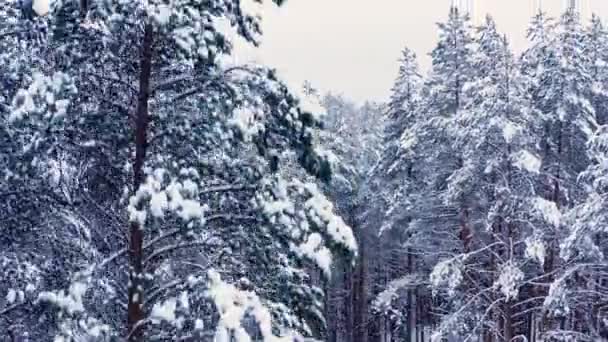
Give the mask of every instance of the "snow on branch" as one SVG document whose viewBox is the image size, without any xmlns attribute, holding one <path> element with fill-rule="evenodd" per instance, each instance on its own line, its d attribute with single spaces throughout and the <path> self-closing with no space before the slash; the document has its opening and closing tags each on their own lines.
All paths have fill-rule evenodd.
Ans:
<svg viewBox="0 0 608 342">
<path fill-rule="evenodd" d="M 493 286 L 501 292 L 507 301 L 517 298 L 519 292 L 519 288 L 522 284 L 524 277 L 524 273 L 511 261 L 509 261 L 500 267 L 500 273 L 498 277 Z"/>
<path fill-rule="evenodd" d="M 306 201 L 305 206 L 312 220 L 320 226 L 325 226 L 328 234 L 334 242 L 341 245 L 350 251 L 356 253 L 357 249 L 357 243 L 351 228 L 346 224 L 340 216 L 336 215 L 333 203 L 324 195 L 321 192 L 316 184 L 312 183 L 307 183 L 303 186 L 309 193 L 310 198 Z"/>
<path fill-rule="evenodd" d="M 535 212 L 538 217 L 542 219 L 546 222 L 556 227 L 559 226 L 562 219 L 562 214 L 557 206 L 556 202 L 550 201 L 540 197 L 536 197 L 533 201 L 533 207 Z"/>
<path fill-rule="evenodd" d="M 207 293 L 214 303 L 220 316 L 215 335 L 215 342 L 228 342 L 232 341 L 241 342 L 251 342 L 251 337 L 242 325 L 244 319 L 250 317 L 254 319 L 265 342 L 292 342 L 300 337 L 292 333 L 287 333 L 282 336 L 275 335 L 273 331 L 272 320 L 270 311 L 264 306 L 260 298 L 253 292 L 239 290 L 233 285 L 224 282 L 216 271 L 209 271 L 209 288 Z"/>
<path fill-rule="evenodd" d="M 98 338 L 112 334 L 113 332 L 110 326 L 93 317 L 88 314 L 88 310 L 85 304 L 85 296 L 91 287 L 93 267 L 90 267 L 85 270 L 76 274 L 72 280 L 68 290 L 52 291 L 47 291 L 41 292 L 38 296 L 38 301 L 52 304 L 58 308 L 60 321 L 58 333 L 54 340 L 56 342 L 66 342 L 81 339 Z"/>
<path fill-rule="evenodd" d="M 456 258 L 447 259 L 440 262 L 434 267 L 430 275 L 431 288 L 435 291 L 442 289 L 446 290 L 449 296 L 454 296 L 456 289 L 460 285 L 463 279 L 463 262 L 464 257 L 454 257 Z"/>
<path fill-rule="evenodd" d="M 397 279 L 393 280 L 387 285 L 386 289 L 379 293 L 373 302 L 372 305 L 375 311 L 386 313 L 391 309 L 392 303 L 395 299 L 399 298 L 399 292 L 404 289 L 414 288 L 418 286 L 422 283 L 422 277 L 418 274 L 409 274 L 404 276 Z"/>
<path fill-rule="evenodd" d="M 307 258 L 312 261 L 323 271 L 325 276 L 330 276 L 330 266 L 332 262 L 332 254 L 329 247 L 333 245 L 342 248 L 353 255 L 357 254 L 357 244 L 352 230 L 336 212 L 333 204 L 320 190 L 315 183 L 303 183 L 297 180 L 287 181 L 279 177 L 266 182 L 267 190 L 258 194 L 257 200 L 261 209 L 271 223 L 275 226 L 288 231 L 292 240 L 290 248 L 298 256 Z"/>
<path fill-rule="evenodd" d="M 192 180 L 188 178 L 184 180 L 173 179 L 167 184 L 166 170 L 158 169 L 146 178 L 146 182 L 140 186 L 135 195 L 130 198 L 128 209 L 130 220 L 139 222 L 143 227 L 149 216 L 159 219 L 163 219 L 166 212 L 170 212 L 174 213 L 183 220 L 189 223 L 193 221 L 198 221 L 203 225 L 205 222 L 205 215 L 209 209 L 207 205 L 201 205 L 199 199 L 199 185 Z"/>
<path fill-rule="evenodd" d="M 512 156 L 513 164 L 516 167 L 520 169 L 531 173 L 538 174 L 540 171 L 542 165 L 542 161 L 538 157 L 526 150 L 522 150 Z"/>
<path fill-rule="evenodd" d="M 537 261 L 541 266 L 543 265 L 546 257 L 546 249 L 544 244 L 541 239 L 533 238 L 527 238 L 525 241 L 526 248 L 525 253 L 526 258 Z"/>
<path fill-rule="evenodd" d="M 76 89 L 68 75 L 61 72 L 57 72 L 51 76 L 46 76 L 40 73 L 34 73 L 32 82 L 27 89 L 20 89 L 13 100 L 12 107 L 12 111 L 9 117 L 9 122 L 12 123 L 26 119 L 31 115 L 36 115 L 41 116 L 42 122 L 36 124 L 39 125 L 44 123 L 51 124 L 61 121 L 65 116 L 71 100 L 70 99 L 72 95 L 76 94 Z"/>
</svg>

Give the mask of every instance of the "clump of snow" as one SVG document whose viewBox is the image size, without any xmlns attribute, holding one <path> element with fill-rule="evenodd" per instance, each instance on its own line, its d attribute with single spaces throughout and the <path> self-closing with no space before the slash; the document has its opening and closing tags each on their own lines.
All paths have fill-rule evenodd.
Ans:
<svg viewBox="0 0 608 342">
<path fill-rule="evenodd" d="M 28 283 L 25 288 L 25 291 L 29 293 L 33 292 L 34 290 L 35 292 L 36 286 L 34 284 L 30 283 Z"/>
<path fill-rule="evenodd" d="M 407 129 L 402 135 L 400 139 L 400 145 L 402 150 L 408 151 L 412 149 L 416 144 L 418 140 L 415 131 L 412 129 Z"/>
<path fill-rule="evenodd" d="M 525 257 L 529 259 L 538 261 L 541 266 L 543 265 L 545 260 L 546 254 L 545 246 L 542 240 L 534 238 L 527 238 L 525 241 L 526 246 L 525 253 Z"/>
<path fill-rule="evenodd" d="M 245 140 L 247 140 L 264 130 L 264 124 L 258 119 L 264 116 L 263 110 L 255 106 L 243 106 L 245 107 L 240 107 L 234 110 L 232 118 L 229 120 L 229 124 L 231 124 L 238 128 L 242 134 Z"/>
<path fill-rule="evenodd" d="M 540 159 L 536 156 L 528 151 L 523 150 L 513 155 L 513 165 L 518 168 L 533 173 L 538 174 L 540 171 L 542 163 Z"/>
<path fill-rule="evenodd" d="M 286 181 L 282 179 L 278 179 L 274 184 L 272 191 L 274 195 L 272 199 L 267 199 L 263 200 L 262 204 L 262 208 L 265 214 L 270 217 L 272 221 L 276 221 L 276 216 L 281 216 L 284 214 L 291 214 L 295 211 L 295 207 L 293 201 L 289 198 L 288 189 L 289 185 Z"/>
<path fill-rule="evenodd" d="M 9 289 L 9 290 L 6 296 L 6 300 L 8 304 L 12 304 L 16 301 L 17 297 L 17 292 L 13 289 Z"/>
<path fill-rule="evenodd" d="M 182 200 L 179 206 L 177 206 L 178 210 L 178 215 L 185 221 L 189 221 L 193 219 L 199 219 L 203 217 L 205 211 L 206 211 L 204 207 L 197 201 L 191 200 Z"/>
<path fill-rule="evenodd" d="M 305 203 L 305 207 L 313 222 L 319 226 L 326 226 L 326 231 L 333 241 L 343 246 L 348 250 L 354 253 L 357 253 L 357 243 L 351 228 L 345 223 L 341 217 L 335 214 L 333 203 L 324 196 L 318 188 L 316 184 L 312 183 L 308 183 L 303 185 L 310 195 L 309 199 Z"/>
<path fill-rule="evenodd" d="M 504 296 L 507 301 L 517 298 L 519 291 L 519 287 L 521 283 L 524 278 L 523 272 L 510 261 L 501 267 L 500 274 L 498 278 L 495 282 L 493 286 L 501 292 Z"/>
<path fill-rule="evenodd" d="M 253 292 L 239 290 L 234 286 L 223 281 L 218 273 L 214 271 L 208 271 L 209 283 L 209 287 L 207 294 L 214 303 L 217 309 L 219 316 L 219 321 L 217 325 L 214 342 L 228 342 L 232 341 L 231 335 L 239 342 L 246 342 L 251 341 L 251 338 L 242 324 L 243 319 L 250 317 L 254 319 L 257 324 L 262 337 L 263 341 L 274 342 L 289 342 L 293 341 L 295 336 L 291 334 L 280 337 L 273 334 L 271 313 L 262 303 L 259 297 Z"/>
<path fill-rule="evenodd" d="M 76 93 L 76 89 L 70 78 L 65 73 L 58 72 L 49 77 L 39 73 L 34 73 L 32 82 L 27 89 L 19 89 L 13 100 L 11 112 L 8 119 L 9 123 L 13 123 L 23 120 L 31 115 L 37 115 L 42 122 L 35 125 L 57 123 L 66 115 L 70 102 L 70 97 Z"/>
<path fill-rule="evenodd" d="M 49 13 L 50 7 L 50 0 L 34 0 L 32 4 L 32 8 L 37 15 L 40 16 L 45 16 Z"/>
<path fill-rule="evenodd" d="M 166 25 L 170 20 L 173 10 L 169 5 L 165 4 L 159 4 L 157 5 L 149 5 L 147 11 L 149 16 L 155 20 L 159 25 Z"/>
<path fill-rule="evenodd" d="M 135 195 L 130 198 L 128 208 L 129 216 L 130 220 L 138 223 L 143 226 L 151 213 L 152 217 L 163 219 L 166 211 L 171 211 L 183 220 L 189 222 L 194 220 L 198 220 L 202 223 L 204 223 L 206 213 L 209 209 L 207 205 L 201 205 L 198 199 L 191 199 L 187 197 L 197 198 L 199 186 L 189 178 L 183 181 L 173 180 L 164 188 L 165 178 L 165 174 L 164 170 L 157 170 L 152 174 L 147 176 L 145 183 L 141 185 Z M 149 200 L 149 206 L 146 204 Z"/>
<path fill-rule="evenodd" d="M 179 298 L 179 302 L 182 308 L 183 309 L 187 311 L 190 307 L 188 292 L 186 291 L 182 291 Z"/>
<path fill-rule="evenodd" d="M 460 258 L 453 258 L 444 260 L 438 263 L 433 269 L 430 276 L 430 282 L 433 290 L 436 291 L 441 289 L 445 289 L 449 296 L 453 296 L 457 287 L 461 284 L 463 277 L 462 269 L 463 265 Z"/>
<path fill-rule="evenodd" d="M 314 261 L 317 266 L 322 270 L 327 277 L 331 276 L 331 272 L 332 256 L 330 250 L 324 246 L 324 241 L 320 234 L 314 233 L 308 237 L 306 242 L 296 247 L 296 253 L 301 256 L 304 256 Z"/>
<path fill-rule="evenodd" d="M 57 292 L 43 292 L 38 295 L 38 300 L 52 303 L 70 314 L 72 314 L 85 311 L 83 300 L 83 297 L 88 289 L 88 285 L 86 282 L 76 281 L 71 284 L 67 294 L 64 290 Z"/>
<path fill-rule="evenodd" d="M 160 322 L 165 321 L 169 323 L 174 324 L 176 320 L 176 316 L 177 300 L 174 298 L 170 298 L 165 301 L 161 303 L 157 303 L 153 306 L 152 311 L 150 317 L 153 323 L 157 324 Z"/>
<path fill-rule="evenodd" d="M 375 310 L 382 312 L 387 312 L 390 307 L 392 302 L 399 296 L 399 291 L 406 288 L 414 287 L 419 284 L 420 279 L 419 279 L 418 275 L 409 274 L 405 276 L 394 280 L 389 283 L 384 291 L 380 292 L 377 296 L 372 305 Z"/>
<path fill-rule="evenodd" d="M 509 121 L 504 124 L 503 129 L 503 136 L 505 140 L 508 144 L 512 142 L 514 137 L 519 133 L 520 129 L 520 127 L 516 126 L 516 125 Z"/>
<path fill-rule="evenodd" d="M 560 106 L 557 110 L 556 112 L 558 115 L 560 121 L 564 121 L 567 115 L 567 112 L 564 107 Z"/>
<path fill-rule="evenodd" d="M 150 205 L 150 209 L 153 216 L 159 218 L 164 218 L 164 213 L 168 208 L 168 198 L 165 192 L 159 192 L 151 194 Z"/>
<path fill-rule="evenodd" d="M 545 199 L 540 197 L 536 197 L 533 202 L 533 206 L 537 214 L 544 220 L 548 223 L 554 226 L 559 226 L 561 221 L 562 215 L 560 211 L 555 202 L 551 201 Z"/>
</svg>

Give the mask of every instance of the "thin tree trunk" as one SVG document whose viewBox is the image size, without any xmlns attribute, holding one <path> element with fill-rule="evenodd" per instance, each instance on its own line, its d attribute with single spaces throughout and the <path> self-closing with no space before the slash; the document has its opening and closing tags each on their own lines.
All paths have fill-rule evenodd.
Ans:
<svg viewBox="0 0 608 342">
<path fill-rule="evenodd" d="M 422 324 L 420 333 L 420 341 L 425 342 L 425 326 L 426 325 Z"/>
<path fill-rule="evenodd" d="M 345 266 L 344 275 L 344 284 L 345 289 L 344 304 L 344 318 L 345 322 L 344 327 L 345 329 L 343 338 L 344 339 L 340 341 L 349 342 L 353 342 L 353 320 L 354 292 L 354 288 L 353 271 L 351 266 Z"/>
<path fill-rule="evenodd" d="M 558 133 L 557 154 L 557 169 L 554 176 L 553 183 L 553 187 L 551 190 L 551 195 L 550 199 L 554 202 L 558 209 L 560 209 L 560 197 L 561 191 L 560 187 L 561 179 L 561 161 L 563 149 L 563 124 L 560 120 L 558 124 Z M 546 260 L 544 266 L 544 270 L 545 274 L 550 274 L 554 269 L 555 255 L 555 251 L 557 247 L 555 243 L 555 239 L 551 239 L 548 244 L 548 250 Z M 542 328 L 544 333 L 551 330 L 554 323 L 554 320 L 549 317 L 548 313 L 544 313 Z M 545 281 L 550 284 L 553 280 L 553 276 L 548 276 Z"/>
<path fill-rule="evenodd" d="M 408 326 L 408 332 L 409 336 L 408 338 L 410 342 L 415 342 L 416 338 L 416 324 L 417 320 L 416 309 L 417 311 L 415 299 L 414 289 L 411 288 L 407 290 L 407 304 Z M 414 257 L 410 246 L 407 252 L 407 268 L 410 275 L 414 272 L 413 259 Z"/>
<path fill-rule="evenodd" d="M 148 23 L 145 28 L 140 65 L 139 90 L 134 132 L 135 140 L 135 157 L 133 165 L 134 178 L 133 191 L 137 192 L 144 179 L 144 173 L 143 169 L 146 158 L 147 139 L 149 122 L 148 103 L 150 95 L 150 82 L 152 63 L 153 28 Z M 144 292 L 143 283 L 143 230 L 138 221 L 131 221 L 129 229 L 129 262 L 130 270 L 128 294 L 128 342 L 143 342 L 144 331 L 143 327 L 145 316 L 143 310 L 143 296 Z"/>
<path fill-rule="evenodd" d="M 367 269 L 367 245 L 365 235 L 363 231 L 360 231 L 359 237 L 360 245 L 360 257 L 357 272 L 357 285 L 355 289 L 356 293 L 354 320 L 355 333 L 353 337 L 353 342 L 367 342 L 368 332 L 367 326 L 368 314 L 367 281 L 368 274 Z"/>
<path fill-rule="evenodd" d="M 528 320 L 529 320 L 528 325 L 528 341 L 530 342 L 534 342 L 536 341 L 535 337 L 536 333 L 536 323 L 535 314 L 534 312 L 530 312 Z"/>
<path fill-rule="evenodd" d="M 472 232 L 469 226 L 469 212 L 467 208 L 462 204 L 460 215 L 460 229 L 459 236 L 462 242 L 463 248 L 464 253 L 470 253 L 470 246 L 472 239 Z"/>
<path fill-rule="evenodd" d="M 512 308 L 511 303 L 508 301 L 504 303 L 504 325 L 503 330 L 504 338 L 506 342 L 511 342 L 514 336 L 513 325 Z"/>
</svg>

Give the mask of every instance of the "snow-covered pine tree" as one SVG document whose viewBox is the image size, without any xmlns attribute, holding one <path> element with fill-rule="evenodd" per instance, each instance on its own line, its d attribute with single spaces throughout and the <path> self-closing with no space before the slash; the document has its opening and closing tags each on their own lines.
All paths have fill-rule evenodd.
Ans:
<svg viewBox="0 0 608 342">
<path fill-rule="evenodd" d="M 428 275 L 438 259 L 452 256 L 454 252 L 469 248 L 468 223 L 462 225 L 463 220 L 459 220 L 467 211 L 463 203 L 447 203 L 445 199 L 448 177 L 461 167 L 461 155 L 451 139 L 449 125 L 460 115 L 468 100 L 464 91 L 467 83 L 471 80 L 473 68 L 472 59 L 473 44 L 472 29 L 468 16 L 462 15 L 456 7 L 451 7 L 446 23 L 439 23 L 439 42 L 431 54 L 432 66 L 428 77 L 419 90 L 419 100 L 410 117 L 415 118 L 414 122 L 408 122 L 402 133 L 398 158 L 385 170 L 399 174 L 394 181 L 401 184 L 396 192 L 386 198 L 388 213 L 382 225 L 400 232 L 405 247 L 416 247 L 411 251 L 420 256 L 415 265 L 413 260 L 410 269 L 415 268 L 417 272 Z M 417 295 L 406 302 L 416 302 L 417 316 L 410 315 L 408 338 L 413 341 L 422 338 L 430 326 L 435 324 L 435 318 L 431 314 L 433 301 L 430 293 L 415 274 L 401 274 L 388 286 L 378 299 L 413 293 L 407 289 L 419 288 Z M 460 233 L 461 238 L 451 239 Z"/>
<path fill-rule="evenodd" d="M 435 205 L 442 206 L 450 212 L 457 211 L 457 216 L 451 218 L 459 221 L 460 241 L 458 249 L 468 250 L 471 237 L 471 232 L 468 226 L 467 218 L 469 210 L 465 202 L 459 203 L 454 207 L 449 203 L 446 207 L 445 196 L 447 192 L 447 180 L 455 171 L 464 167 L 462 158 L 456 146 L 452 144 L 449 126 L 465 107 L 468 100 L 464 91 L 465 84 L 469 82 L 473 76 L 472 52 L 473 44 L 472 29 L 468 16 L 461 14 L 457 8 L 452 7 L 447 22 L 439 24 L 439 41 L 431 54 L 432 60 L 432 68 L 423 90 L 426 102 L 422 104 L 420 118 L 421 126 L 413 128 L 414 136 L 407 133 L 402 137 L 402 146 L 407 150 L 416 141 L 424 142 L 424 151 L 416 152 L 425 157 L 415 168 L 424 170 L 431 179 L 419 180 L 429 185 L 425 200 L 438 201 Z M 438 144 L 442 148 L 435 148 Z"/>
<path fill-rule="evenodd" d="M 449 198 L 455 199 L 467 198 L 470 210 L 469 220 L 471 228 L 475 233 L 470 250 L 453 256 L 439 263 L 430 275 L 433 286 L 447 287 L 447 297 L 457 301 L 454 309 L 446 314 L 437 332 L 445 334 L 459 335 L 467 339 L 496 339 L 500 341 L 509 341 L 516 336 L 526 334 L 525 329 L 517 329 L 527 318 L 515 312 L 515 307 L 529 299 L 519 292 L 532 281 L 534 272 L 526 273 L 528 258 L 525 253 L 527 245 L 531 244 L 535 232 L 523 223 L 527 220 L 530 205 L 535 201 L 534 189 L 528 185 L 538 177 L 540 162 L 536 148 L 536 135 L 538 128 L 534 126 L 535 113 L 530 109 L 531 103 L 507 40 L 497 32 L 495 23 L 490 16 L 478 30 L 476 49 L 473 60 L 475 74 L 471 82 L 466 85 L 467 105 L 460 115 L 454 118 L 451 135 L 462 154 L 464 167 L 453 174 L 448 180 Z M 449 281 L 450 277 L 458 275 L 460 287 Z"/>
<path fill-rule="evenodd" d="M 405 48 L 399 61 L 399 71 L 392 88 L 387 110 L 387 120 L 391 120 L 387 125 L 385 135 L 385 145 L 391 146 L 391 150 L 396 154 L 395 147 L 398 147 L 399 139 L 405 129 L 413 124 L 415 112 L 414 110 L 418 97 L 418 93 L 422 78 L 420 74 L 419 67 L 416 54 L 408 48 Z"/>
<path fill-rule="evenodd" d="M 332 206 L 311 181 L 287 181 L 274 174 L 284 152 L 293 151 L 298 165 L 318 178 L 328 179 L 328 161 L 314 149 L 313 132 L 320 122 L 315 110 L 306 110 L 271 70 L 256 66 L 229 65 L 222 59 L 232 51 L 229 37 L 217 28 L 220 22 L 229 22 L 241 38 L 256 45 L 260 31 L 255 1 L 186 1 L 177 3 L 153 2 L 144 6 L 139 2 L 96 1 L 83 12 L 80 2 L 56 0 L 48 18 L 51 29 L 44 56 L 49 62 L 32 81 L 21 83 L 7 115 L 9 133 L 17 137 L 17 158 L 26 150 L 39 165 L 46 166 L 59 161 L 58 173 L 71 172 L 61 198 L 67 200 L 64 219 L 73 223 L 86 242 L 66 272 L 70 275 L 35 292 L 36 305 L 49 305 L 59 310 L 57 330 L 40 331 L 44 340 L 56 333 L 63 339 L 125 337 L 132 341 L 214 335 L 220 340 L 251 335 L 271 339 L 318 335 L 323 326 L 318 292 L 312 286 L 301 264 L 306 259 L 328 272 L 331 252 L 339 249 L 354 253 L 356 248 L 351 231 L 333 212 Z M 12 173 L 33 172 L 34 178 L 44 182 L 44 174 L 29 165 Z M 49 260 L 60 265 L 64 254 Z M 123 238 L 128 221 L 128 239 Z"/>
<path fill-rule="evenodd" d="M 19 1 L 6 0 L 0 9 L 0 195 L 0 229 L 2 238 L 0 242 L 0 287 L 2 291 L 0 302 L 0 329 L 5 337 L 41 340 L 47 339 L 54 317 L 52 310 L 45 310 L 36 304 L 38 293 L 50 287 L 65 285 L 64 279 L 68 277 L 70 266 L 77 262 L 80 251 L 78 228 L 68 223 L 54 227 L 65 213 L 65 208 L 71 204 L 64 191 L 70 181 L 67 176 L 74 168 L 63 173 L 58 172 L 64 162 L 62 153 L 40 153 L 49 151 L 49 145 L 44 143 L 44 133 L 33 137 L 30 132 L 37 130 L 45 133 L 53 129 L 51 122 L 60 123 L 64 109 L 62 105 L 70 102 L 74 91 L 73 85 L 64 75 L 58 74 L 47 77 L 41 73 L 48 71 L 46 36 L 47 20 L 40 18 L 23 21 Z M 30 124 L 14 125 L 19 113 L 13 112 L 16 99 L 28 99 L 20 105 L 27 106 L 33 119 Z"/>
<path fill-rule="evenodd" d="M 375 227 L 378 223 L 368 216 L 368 203 L 375 201 L 376 197 L 369 189 L 369 172 L 377 162 L 380 154 L 383 124 L 382 115 L 385 107 L 374 103 L 366 103 L 358 105 L 340 96 L 328 94 L 324 97 L 323 102 L 328 114 L 326 130 L 322 131 L 320 139 L 322 146 L 333 154 L 338 164 L 331 185 L 328 190 L 335 202 L 339 212 L 352 227 L 359 243 L 359 256 L 356 264 L 346 263 L 336 265 L 334 275 L 329 286 L 328 311 L 333 313 L 328 325 L 327 341 L 350 341 L 359 342 L 366 341 L 374 335 L 374 328 L 370 328 L 369 294 L 374 291 L 374 283 L 375 267 L 382 267 L 381 251 L 376 248 L 377 238 Z"/>
<path fill-rule="evenodd" d="M 380 159 L 371 172 L 369 181 L 370 187 L 375 194 L 374 200 L 369 202 L 368 216 L 379 218 L 378 244 L 383 254 L 378 260 L 378 290 L 374 291 L 377 295 L 373 302 L 373 311 L 379 318 L 380 335 L 384 342 L 396 338 L 406 339 L 410 335 L 415 335 L 416 325 L 415 288 L 405 286 L 397 289 L 394 284 L 405 275 L 413 273 L 416 262 L 413 248 L 415 244 L 411 243 L 407 229 L 410 220 L 407 194 L 414 190 L 408 186 L 415 183 L 412 172 L 412 166 L 415 161 L 414 155 L 403 153 L 400 147 L 402 135 L 416 124 L 416 118 L 419 102 L 419 93 L 422 81 L 416 55 L 413 51 L 405 47 L 400 62 L 398 75 L 391 90 L 391 97 L 387 109 L 382 148 Z M 407 296 L 396 296 L 402 291 L 407 291 Z"/>
<path fill-rule="evenodd" d="M 608 251 L 604 238 L 606 233 L 605 228 L 607 224 L 606 201 L 608 166 L 608 135 L 605 126 L 601 126 L 588 144 L 588 154 L 592 163 L 586 171 L 581 174 L 580 182 L 587 190 L 587 195 L 584 201 L 568 211 L 564 218 L 564 224 L 567 229 L 567 236 L 560 242 L 560 256 L 567 262 L 568 267 L 563 270 L 551 286 L 548 297 L 544 300 L 550 309 L 570 318 L 570 331 L 562 332 L 561 336 L 592 340 L 599 340 L 608 338 L 608 327 L 606 323 L 606 313 L 604 305 L 608 296 L 605 285 L 607 270 L 605 263 L 605 256 Z"/>
<path fill-rule="evenodd" d="M 535 54 L 538 62 L 530 83 L 535 107 L 542 115 L 540 117 L 544 130 L 541 141 L 543 166 L 541 171 L 543 180 L 538 186 L 539 206 L 539 222 L 538 226 L 542 229 L 547 246 L 547 257 L 544 267 L 545 277 L 543 282 L 553 282 L 555 271 L 562 267 L 558 255 L 558 241 L 564 238 L 565 233 L 559 219 L 561 214 L 578 203 L 583 198 L 584 192 L 576 183 L 578 175 L 588 167 L 589 161 L 584 147 L 596 128 L 595 112 L 592 101 L 593 79 L 588 68 L 591 64 L 589 60 L 591 56 L 585 53 L 585 33 L 580 22 L 580 15 L 575 9 L 569 9 L 562 15 L 556 28 L 542 49 L 532 48 L 527 55 Z M 563 329 L 567 323 L 565 316 L 558 319 L 551 318 L 555 313 L 548 312 L 543 320 L 542 329 L 549 336 L 555 332 Z"/>
<path fill-rule="evenodd" d="M 608 110 L 607 106 L 608 100 L 608 93 L 607 89 L 608 79 L 608 32 L 604 26 L 600 17 L 596 15 L 593 15 L 590 23 L 585 32 L 584 54 L 588 56 L 587 62 L 590 64 L 586 67 L 591 76 L 593 81 L 593 85 L 591 91 L 592 104 L 595 111 L 598 124 L 602 125 L 608 123 Z"/>
<path fill-rule="evenodd" d="M 602 261 L 607 247 L 602 242 L 602 228 L 605 224 L 604 209 L 605 203 L 605 179 L 606 135 L 605 126 L 600 126 L 586 145 L 588 149 L 586 155 L 591 164 L 582 173 L 578 173 L 575 185 L 585 194 L 563 210 L 563 222 L 564 236 L 560 238 L 559 254 L 564 264 L 554 278 L 544 302 L 551 316 L 559 318 L 559 327 L 555 327 L 549 332 L 549 336 L 562 339 L 568 338 L 596 340 L 606 338 L 608 333 L 603 319 L 605 315 L 601 303 L 605 302 L 606 295 L 603 286 L 606 271 Z M 605 124 L 605 85 L 605 48 L 601 46 L 606 37 L 606 33 L 601 22 L 597 16 L 593 16 L 591 24 L 587 30 L 584 42 L 585 53 L 590 82 L 588 100 L 594 110 L 598 123 Z M 586 113 L 579 110 L 579 115 Z M 577 143 L 577 154 L 580 140 Z"/>
</svg>

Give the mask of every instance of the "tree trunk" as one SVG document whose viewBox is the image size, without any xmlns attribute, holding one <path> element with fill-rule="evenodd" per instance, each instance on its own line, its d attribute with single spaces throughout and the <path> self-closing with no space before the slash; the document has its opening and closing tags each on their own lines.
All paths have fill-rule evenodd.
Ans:
<svg viewBox="0 0 608 342">
<path fill-rule="evenodd" d="M 553 186 L 551 190 L 550 199 L 554 202 L 558 209 L 560 209 L 561 181 L 561 162 L 563 151 L 563 124 L 560 120 L 558 123 L 558 138 L 556 155 L 557 159 L 557 169 L 556 169 L 553 181 Z M 549 274 L 554 271 L 555 256 L 557 248 L 555 239 L 551 239 L 547 245 L 548 248 L 546 260 L 544 264 L 544 270 L 545 274 Z M 548 313 L 544 312 L 542 323 L 542 331 L 546 332 L 552 329 L 555 321 L 549 317 Z M 551 283 L 553 280 L 553 276 L 547 276 L 544 282 Z"/>
<path fill-rule="evenodd" d="M 148 23 L 145 28 L 140 65 L 139 90 L 134 130 L 135 144 L 135 157 L 133 165 L 134 176 L 133 181 L 133 192 L 136 193 L 144 180 L 144 165 L 146 158 L 147 139 L 149 122 L 148 103 L 150 95 L 150 86 L 153 34 L 152 26 Z M 143 276 L 143 231 L 139 222 L 131 221 L 129 229 L 129 264 L 130 268 L 128 294 L 128 342 L 142 342 L 144 334 L 143 328 L 145 317 L 143 310 L 143 297 L 144 291 Z"/>
<path fill-rule="evenodd" d="M 504 303 L 504 321 L 503 332 L 504 338 L 506 342 L 511 342 L 514 336 L 513 325 L 512 308 L 511 303 L 508 301 Z"/>
<path fill-rule="evenodd" d="M 360 245 L 360 257 L 357 272 L 357 281 L 355 290 L 356 302 L 355 300 L 354 325 L 355 329 L 353 339 L 354 342 L 367 342 L 368 338 L 368 331 L 367 327 L 368 313 L 367 282 L 368 275 L 367 268 L 367 253 L 366 249 L 367 247 L 365 233 L 360 231 L 359 237 Z"/>
<path fill-rule="evenodd" d="M 469 226 L 469 212 L 467 208 L 463 205 L 461 208 L 460 219 L 460 229 L 459 236 L 462 242 L 463 248 L 463 253 L 470 253 L 470 246 L 472 239 L 472 232 Z"/>
<path fill-rule="evenodd" d="M 416 305 L 415 289 L 411 288 L 407 290 L 407 308 L 408 322 L 408 326 L 409 342 L 416 342 L 416 326 L 417 320 L 416 309 L 417 311 Z M 414 257 L 410 246 L 407 252 L 407 266 L 408 274 L 412 274 L 414 272 L 413 261 Z"/>
<path fill-rule="evenodd" d="M 344 286 L 345 290 L 344 301 L 344 326 L 344 336 L 339 341 L 349 342 L 353 342 L 353 330 L 354 322 L 353 318 L 354 288 L 353 271 L 351 266 L 345 266 L 344 275 Z"/>
</svg>

